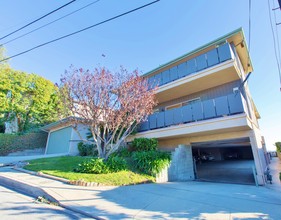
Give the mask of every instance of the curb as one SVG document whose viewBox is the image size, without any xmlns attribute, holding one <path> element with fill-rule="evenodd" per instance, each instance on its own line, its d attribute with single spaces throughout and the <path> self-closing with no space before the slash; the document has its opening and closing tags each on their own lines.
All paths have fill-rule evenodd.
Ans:
<svg viewBox="0 0 281 220">
<path fill-rule="evenodd" d="M 49 194 L 39 187 L 33 185 L 18 181 L 17 180 L 6 177 L 3 177 L 1 174 L 0 177 L 0 185 L 7 187 L 31 196 L 35 198 L 37 198 L 40 196 L 44 197 L 50 201 L 52 202 L 59 203 L 55 198 L 49 195 Z"/>
<path fill-rule="evenodd" d="M 43 189 L 34 185 L 19 181 L 0 175 L 0 185 L 30 196 L 34 198 L 43 197 L 44 197 L 50 201 L 58 204 L 59 206 L 71 211 L 75 212 L 94 219 L 100 220 L 104 220 L 104 219 L 78 209 L 79 208 L 68 207 L 70 206 L 65 205 L 56 199 Z M 12 168 L 21 172 L 24 172 L 31 175 L 36 175 L 36 172 L 31 171 L 27 171 L 23 169 L 19 168 Z M 44 179 L 44 176 L 40 176 L 43 177 Z"/>
<path fill-rule="evenodd" d="M 103 218 L 101 218 L 88 213 L 80 210 L 76 208 L 69 207 L 64 205 L 59 202 L 59 204 L 58 202 L 59 206 L 71 211 L 76 212 L 74 213 L 78 213 L 91 218 L 98 220 L 106 220 Z"/>
</svg>

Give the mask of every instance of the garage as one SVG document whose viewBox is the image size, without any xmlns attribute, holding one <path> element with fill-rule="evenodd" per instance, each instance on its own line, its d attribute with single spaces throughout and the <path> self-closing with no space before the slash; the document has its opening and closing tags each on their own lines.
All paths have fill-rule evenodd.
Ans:
<svg viewBox="0 0 281 220">
<path fill-rule="evenodd" d="M 192 154 L 194 161 L 194 168 L 196 180 L 201 181 L 221 182 L 226 183 L 249 184 L 255 184 L 254 173 L 253 175 L 254 160 L 249 138 L 242 138 L 238 139 L 235 139 L 219 141 L 205 142 L 192 143 Z"/>
<path fill-rule="evenodd" d="M 48 139 L 48 143 L 46 149 L 46 154 L 53 154 L 68 153 L 69 151 L 69 145 L 71 137 L 72 131 L 72 127 L 70 126 L 68 127 L 59 129 L 50 133 Z"/>
<path fill-rule="evenodd" d="M 75 124 L 74 126 L 73 122 L 72 117 L 69 117 L 56 122 L 51 123 L 41 128 L 42 131 L 48 132 L 48 137 L 46 147 L 45 154 L 57 154 L 74 155 L 78 155 L 79 153 L 77 144 L 87 137 L 89 131 L 89 129 L 86 125 L 80 124 Z"/>
</svg>

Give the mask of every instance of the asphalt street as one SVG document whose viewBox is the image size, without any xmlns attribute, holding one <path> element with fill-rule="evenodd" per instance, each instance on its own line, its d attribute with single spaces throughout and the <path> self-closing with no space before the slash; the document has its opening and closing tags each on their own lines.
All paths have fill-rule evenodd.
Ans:
<svg viewBox="0 0 281 220">
<path fill-rule="evenodd" d="M 13 220 L 26 219 L 33 220 L 39 219 L 66 220 L 91 219 L 86 217 L 62 208 L 57 206 L 40 203 L 36 202 L 35 199 L 30 197 L 0 186 L 0 197 L 1 205 L 0 207 L 1 219 L 6 220 Z"/>
</svg>

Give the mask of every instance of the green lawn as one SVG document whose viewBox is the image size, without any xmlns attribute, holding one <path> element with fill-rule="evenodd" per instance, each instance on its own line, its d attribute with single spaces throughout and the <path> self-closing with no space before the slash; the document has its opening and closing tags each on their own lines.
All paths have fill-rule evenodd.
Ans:
<svg viewBox="0 0 281 220">
<path fill-rule="evenodd" d="M 88 158 L 76 156 L 64 156 L 62 157 L 49 158 L 39 159 L 29 161 L 29 165 L 23 167 L 28 170 L 39 172 L 39 171 L 43 173 L 55 176 L 64 178 L 70 180 L 83 180 L 88 182 L 92 182 L 101 183 L 107 185 L 125 185 L 138 184 L 146 182 L 155 182 L 155 177 L 149 176 L 150 175 L 141 174 L 131 171 L 121 171 L 116 173 L 102 174 L 95 174 L 77 173 L 72 171 L 78 164 L 87 159 Z"/>
</svg>

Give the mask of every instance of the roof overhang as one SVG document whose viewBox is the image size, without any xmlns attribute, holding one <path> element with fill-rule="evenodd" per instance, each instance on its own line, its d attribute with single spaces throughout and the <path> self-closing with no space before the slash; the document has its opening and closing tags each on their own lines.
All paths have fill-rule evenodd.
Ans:
<svg viewBox="0 0 281 220">
<path fill-rule="evenodd" d="M 252 99 L 253 106 L 254 110 L 253 108 L 256 118 L 258 119 L 262 118 L 261 117 L 258 110 L 257 109 L 257 108 L 254 102 L 253 101 Z"/>
<path fill-rule="evenodd" d="M 74 119 L 78 119 L 72 116 L 70 117 L 68 117 L 55 122 L 51 123 L 40 128 L 42 131 L 49 132 L 53 130 L 57 130 L 57 129 L 70 126 L 74 124 Z"/>
<path fill-rule="evenodd" d="M 196 49 L 179 57 L 152 70 L 142 75 L 145 76 L 143 77 L 156 74 L 164 70 L 172 67 L 173 66 L 177 65 L 182 62 L 190 59 L 216 47 L 226 42 L 231 43 L 235 46 L 242 65 L 245 72 L 247 74 L 253 71 L 252 63 L 250 57 L 247 45 L 242 27 L 237 29 L 227 34 Z"/>
</svg>

